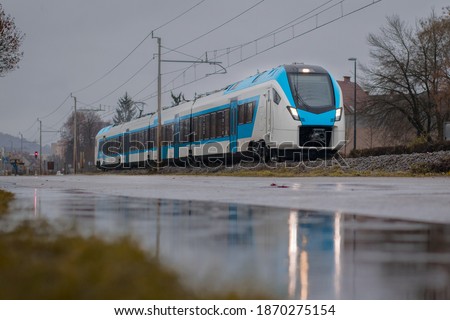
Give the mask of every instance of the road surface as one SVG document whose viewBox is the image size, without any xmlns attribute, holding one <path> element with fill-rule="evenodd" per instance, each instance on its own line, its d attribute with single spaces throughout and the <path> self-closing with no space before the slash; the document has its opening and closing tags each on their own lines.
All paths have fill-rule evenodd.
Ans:
<svg viewBox="0 0 450 320">
<path fill-rule="evenodd" d="M 43 176 L 39 177 L 19 176 L 0 177 L 0 187 L 14 192 L 15 188 L 32 188 L 43 189 L 80 190 L 96 194 L 129 196 L 140 198 L 150 198 L 210 201 L 214 202 L 258 205 L 294 209 L 329 211 L 378 217 L 396 218 L 416 221 L 450 223 L 450 177 L 400 178 L 342 177 L 305 177 L 283 178 L 235 177 L 150 175 L 137 176 L 115 175 L 72 175 L 70 176 Z"/>
</svg>

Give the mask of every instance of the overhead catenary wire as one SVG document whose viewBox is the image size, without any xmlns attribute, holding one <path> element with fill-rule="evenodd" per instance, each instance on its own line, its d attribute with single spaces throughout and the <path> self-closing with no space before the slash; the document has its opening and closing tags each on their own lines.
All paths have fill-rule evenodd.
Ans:
<svg viewBox="0 0 450 320">
<path fill-rule="evenodd" d="M 40 117 L 40 119 L 44 119 L 49 117 L 57 112 L 66 102 L 70 97 L 70 94 L 69 94 L 60 105 L 51 112 L 48 114 L 44 116 Z"/>
<path fill-rule="evenodd" d="M 134 53 L 154 32 L 166 26 L 176 20 L 180 18 L 200 5 L 207 0 L 202 0 L 197 3 L 191 7 L 175 17 L 159 26 L 151 31 L 145 36 L 143 40 L 140 41 L 138 45 L 137 45 L 122 59 L 115 65 L 100 77 L 87 85 L 77 90 L 73 91 L 73 93 L 78 93 L 87 89 L 91 87 L 97 83 L 105 78 L 121 65 L 124 61 Z"/>
<path fill-rule="evenodd" d="M 318 26 L 300 34 L 295 34 L 293 37 L 275 44 L 273 46 L 257 51 L 254 55 L 248 56 L 233 62 L 229 65 L 232 67 L 257 55 L 261 54 L 274 48 L 282 45 L 306 34 L 312 32 L 312 31 L 330 24 L 340 19 L 381 1 L 381 0 L 374 1 L 367 5 L 334 19 L 331 19 L 325 23 L 321 24 Z M 294 24 L 294 23 L 303 18 L 306 17 L 307 13 L 287 23 L 256 39 L 237 46 L 213 51 L 227 50 L 233 48 L 237 48 L 238 51 L 242 46 L 247 45 L 269 36 L 273 36 L 284 30 L 303 23 L 306 19 Z M 192 81 L 186 82 L 180 85 L 172 85 L 172 90 L 177 89 L 206 78 L 207 76 L 202 77 Z M 185 71 L 193 67 L 191 66 L 180 70 L 181 72 L 175 79 L 179 79 Z M 154 79 L 151 83 L 147 84 L 145 88 L 134 95 L 136 96 L 152 85 L 155 81 Z M 163 87 L 166 87 L 173 83 L 174 79 L 172 79 Z M 225 56 L 230 53 L 226 52 L 218 56 L 219 57 Z M 184 44 L 174 49 L 165 48 L 169 50 L 175 51 Z M 321 5 L 322 7 L 333 1 L 328 1 Z M 146 97 L 145 101 L 154 97 L 151 95 Z M 129 79 L 117 89 L 114 92 L 131 80 Z M 307 19 L 309 19 L 321 13 L 316 13 Z M 100 101 L 113 93 L 113 92 L 99 100 Z M 166 93 L 171 91 L 169 89 L 163 92 Z M 335 6 L 344 2 L 344 0 L 335 5 Z M 261 0 L 256 5 L 262 2 Z M 166 54 L 172 51 L 167 51 Z M 99 101 L 97 101 L 92 103 L 93 104 Z"/>
<path fill-rule="evenodd" d="M 223 23 L 212 29 L 186 42 L 181 45 L 180 45 L 175 48 L 163 53 L 164 54 L 166 54 L 179 49 L 198 40 L 211 33 L 226 25 L 231 22 L 240 17 L 265 1 L 266 0 L 260 0 L 260 1 L 251 6 Z"/>
<path fill-rule="evenodd" d="M 179 51 L 177 50 L 200 39 L 208 35 L 240 17 L 253 9 L 265 1 L 266 0 L 261 0 L 244 10 L 240 12 L 236 15 L 226 21 L 202 34 L 189 41 L 185 42 L 184 44 L 180 45 L 173 49 L 167 48 L 165 48 L 169 51 L 164 52 L 163 55 L 173 52 L 179 53 L 188 56 L 197 60 L 201 60 L 201 58 L 198 58 Z M 106 98 L 106 96 L 102 98 L 96 101 L 96 102 L 100 101 L 105 98 Z"/>
<path fill-rule="evenodd" d="M 66 114 L 57 121 L 52 124 L 51 127 L 55 127 L 63 121 L 73 112 L 73 111 L 71 107 Z"/>
<path fill-rule="evenodd" d="M 244 45 L 250 44 L 254 42 L 265 38 L 273 35 L 273 34 L 286 29 L 282 29 L 287 27 L 291 27 L 291 24 L 309 15 L 325 6 L 331 2 L 336 1 L 334 0 L 329 0 L 319 5 L 311 10 L 299 16 L 277 28 L 257 38 L 250 41 L 248 41 L 242 44 L 231 46 L 225 48 L 210 50 L 207 52 L 219 52 L 228 50 L 232 50 L 240 47 Z"/>
<path fill-rule="evenodd" d="M 27 132 L 33 128 L 37 123 L 37 120 L 33 121 L 32 125 L 29 126 L 26 130 L 22 131 L 22 135 L 23 134 Z"/>
<path fill-rule="evenodd" d="M 90 105 L 96 104 L 97 103 L 108 97 L 114 93 L 121 88 L 135 77 L 146 67 L 155 59 L 153 58 L 149 60 L 139 69 L 130 77 L 124 82 L 113 90 L 107 94 L 100 98 L 90 103 Z"/>
<path fill-rule="evenodd" d="M 373 5 L 382 1 L 383 0 L 372 0 L 367 4 L 346 13 L 344 13 L 342 9 L 341 12 L 338 16 L 320 24 L 318 22 L 316 26 L 306 31 L 296 35 L 294 34 L 289 38 L 278 43 L 275 43 L 267 48 L 257 51 L 253 54 L 246 57 L 242 57 L 235 62 L 228 65 L 227 67 L 230 68 L 249 59 L 266 52 L 277 47 L 307 34 L 313 31 L 328 25 Z M 340 1 L 327 7 L 318 12 L 313 14 L 309 17 L 304 16 L 314 12 L 333 1 L 328 1 L 305 14 L 294 19 L 290 23 L 297 21 L 302 18 L 305 18 L 299 22 L 290 25 L 286 24 L 266 34 L 266 36 L 275 34 L 303 23 L 308 20 L 326 12 L 338 6 L 343 6 L 343 3 L 347 0 L 340 0 Z M 206 75 L 204 76 L 182 84 L 177 86 L 173 86 L 171 90 L 177 89 L 204 79 L 210 75 Z M 260 37 L 235 47 L 233 47 L 239 49 L 246 45 L 253 43 L 258 40 L 264 37 Z M 142 101 L 150 100 L 156 96 L 156 91 L 142 99 Z M 184 73 L 180 73 L 179 75 L 169 81 L 164 87 L 166 87 L 176 79 L 177 79 Z M 216 57 L 219 58 L 231 53 L 228 50 L 227 52 Z M 183 70 L 185 73 L 192 65 Z M 170 90 L 165 90 L 163 93 L 169 92 Z"/>
<path fill-rule="evenodd" d="M 258 38 L 240 45 L 231 48 L 238 48 L 264 38 L 277 32 L 281 29 L 294 22 L 318 10 L 331 2 L 336 0 L 329 0 L 324 3 L 307 12 L 285 24 Z M 196 64 L 191 64 L 191 65 L 179 71 L 183 71 L 177 76 L 169 81 L 169 83 L 175 81 L 183 75 Z M 248 9 L 242 12 L 236 16 L 230 19 L 225 23 L 221 24 L 219 27 L 223 26 L 227 23 L 242 15 L 244 13 L 248 11 L 256 6 L 263 1 L 260 1 Z M 199 81 L 207 77 L 207 76 L 200 78 L 189 82 L 177 87 L 174 87 L 173 90 L 177 89 L 185 85 L 191 84 L 194 82 Z M 174 49 L 168 49 L 167 53 L 175 51 L 183 46 L 193 42 L 192 40 L 183 45 L 179 46 Z M 153 93 L 143 98 L 143 102 L 144 101 L 148 100 L 154 97 L 155 93 Z M 218 49 L 214 50 L 207 51 L 216 53 L 218 51 L 222 51 L 225 49 Z M 203 34 L 205 35 L 208 34 L 213 30 L 218 29 L 215 28 Z M 227 54 L 223 54 L 215 57 L 218 58 L 225 56 Z M 228 54 L 230 53 L 229 48 L 226 48 Z M 166 93 L 169 91 L 165 91 L 162 93 Z M 195 38 L 199 39 L 200 37 Z M 340 1 L 343 2 L 343 0 Z"/>
</svg>

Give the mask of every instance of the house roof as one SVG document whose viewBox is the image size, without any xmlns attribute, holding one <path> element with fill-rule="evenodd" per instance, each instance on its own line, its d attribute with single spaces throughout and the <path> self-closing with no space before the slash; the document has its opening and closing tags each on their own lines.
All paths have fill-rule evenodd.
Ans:
<svg viewBox="0 0 450 320">
<path fill-rule="evenodd" d="M 343 96 L 344 108 L 353 113 L 354 99 L 354 82 L 351 82 L 349 76 L 344 76 L 344 80 L 339 80 L 337 81 L 342 91 Z M 357 82 L 356 87 L 356 98 L 357 106 L 363 103 L 367 100 L 368 96 L 367 92 L 362 89 Z"/>
</svg>

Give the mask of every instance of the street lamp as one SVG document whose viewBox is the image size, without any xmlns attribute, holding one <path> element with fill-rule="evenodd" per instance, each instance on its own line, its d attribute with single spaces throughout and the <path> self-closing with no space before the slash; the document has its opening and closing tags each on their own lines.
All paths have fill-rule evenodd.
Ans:
<svg viewBox="0 0 450 320">
<path fill-rule="evenodd" d="M 353 150 L 356 150 L 356 103 L 357 105 L 356 98 L 356 89 L 357 91 L 356 84 L 356 65 L 357 59 L 355 58 L 350 58 L 347 60 L 355 62 L 354 63 L 354 107 L 353 105 L 354 112 L 353 110 L 354 133 Z"/>
</svg>

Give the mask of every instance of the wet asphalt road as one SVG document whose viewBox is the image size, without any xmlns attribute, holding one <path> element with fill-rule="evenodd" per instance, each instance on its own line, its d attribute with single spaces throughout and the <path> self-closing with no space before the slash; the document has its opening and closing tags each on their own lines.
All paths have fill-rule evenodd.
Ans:
<svg viewBox="0 0 450 320">
<path fill-rule="evenodd" d="M 250 179 L 194 177 L 169 177 L 79 176 L 73 177 L 1 177 L 0 186 L 17 194 L 12 209 L 12 219 L 44 217 L 53 222 L 75 222 L 82 233 L 113 237 L 126 234 L 132 236 L 147 250 L 179 273 L 189 286 L 199 289 L 262 292 L 277 298 L 308 299 L 450 299 L 450 179 L 397 179 L 280 178 Z M 356 203 L 346 205 L 345 199 Z M 312 208 L 314 201 L 322 199 Z"/>
</svg>

